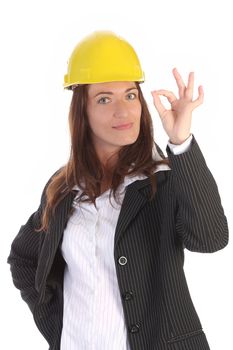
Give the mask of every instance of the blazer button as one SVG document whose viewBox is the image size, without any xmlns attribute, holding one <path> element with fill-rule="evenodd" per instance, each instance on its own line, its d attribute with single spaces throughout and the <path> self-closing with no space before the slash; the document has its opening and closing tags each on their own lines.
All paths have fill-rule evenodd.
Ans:
<svg viewBox="0 0 233 350">
<path fill-rule="evenodd" d="M 139 324 L 135 324 L 130 328 L 130 332 L 132 333 L 136 333 L 140 331 L 139 330 L 140 325 Z"/>
<path fill-rule="evenodd" d="M 125 265 L 127 262 L 127 258 L 125 256 L 121 256 L 118 260 L 119 264 L 121 265 Z"/>
<path fill-rule="evenodd" d="M 129 292 L 125 292 L 127 293 L 123 294 L 123 299 L 127 301 L 133 298 L 133 292 L 131 291 Z"/>
</svg>

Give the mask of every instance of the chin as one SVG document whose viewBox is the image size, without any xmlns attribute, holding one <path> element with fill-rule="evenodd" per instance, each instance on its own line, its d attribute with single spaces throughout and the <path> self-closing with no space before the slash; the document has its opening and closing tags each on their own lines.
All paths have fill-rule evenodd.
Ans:
<svg viewBox="0 0 233 350">
<path fill-rule="evenodd" d="M 127 142 L 127 141 L 121 145 L 124 146 L 134 144 L 137 140 L 137 138 L 133 138 L 135 139 L 132 139 Z"/>
</svg>

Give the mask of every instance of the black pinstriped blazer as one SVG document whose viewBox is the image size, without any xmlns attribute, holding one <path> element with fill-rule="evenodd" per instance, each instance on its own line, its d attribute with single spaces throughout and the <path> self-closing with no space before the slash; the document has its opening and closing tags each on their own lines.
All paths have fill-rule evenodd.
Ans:
<svg viewBox="0 0 233 350">
<path fill-rule="evenodd" d="M 150 189 L 149 178 L 133 182 L 127 188 L 115 232 L 114 257 L 118 281 L 131 350 L 210 350 L 205 333 L 190 296 L 183 268 L 185 247 L 192 252 L 212 253 L 225 247 L 228 243 L 228 223 L 224 212 L 216 183 L 207 165 L 197 142 L 193 134 L 190 150 L 175 156 L 167 146 L 166 150 L 171 163 L 171 171 L 160 171 L 155 173 L 158 185 L 157 192 L 153 200 L 149 201 Z M 45 190 L 51 177 L 43 190 L 40 206 L 21 227 L 12 243 L 10 254 L 7 261 L 10 265 L 14 286 L 20 290 L 22 298 L 28 305 L 33 314 L 36 325 L 48 343 L 50 350 L 59 350 L 63 315 L 63 279 L 65 263 L 59 248 L 76 191 L 69 193 L 56 208 L 55 217 L 51 219 L 48 232 L 35 233 L 34 228 L 39 226 L 42 209 L 45 204 Z"/>
</svg>

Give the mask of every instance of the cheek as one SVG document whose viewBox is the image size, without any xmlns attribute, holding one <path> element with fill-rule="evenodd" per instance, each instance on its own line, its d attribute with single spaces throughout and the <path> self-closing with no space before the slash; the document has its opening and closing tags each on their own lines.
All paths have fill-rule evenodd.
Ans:
<svg viewBox="0 0 233 350">
<path fill-rule="evenodd" d="M 142 110 L 142 109 L 140 101 L 138 101 L 138 103 L 133 104 L 131 108 L 131 111 L 134 116 L 140 118 Z"/>
<path fill-rule="evenodd" d="M 95 133 L 99 134 L 104 133 L 107 126 L 109 126 L 109 125 L 108 121 L 106 121 L 103 115 L 92 115 L 89 119 L 89 123 L 91 130 Z"/>
<path fill-rule="evenodd" d="M 94 130 L 97 128 L 102 124 L 103 118 L 101 118 L 101 114 L 96 112 L 97 111 L 92 109 L 95 109 L 91 106 L 89 106 L 86 111 L 87 113 L 87 117 L 90 128 Z"/>
</svg>

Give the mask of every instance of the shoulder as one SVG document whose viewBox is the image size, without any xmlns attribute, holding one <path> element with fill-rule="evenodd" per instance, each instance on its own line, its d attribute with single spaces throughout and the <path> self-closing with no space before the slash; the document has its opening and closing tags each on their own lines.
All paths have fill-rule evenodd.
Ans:
<svg viewBox="0 0 233 350">
<path fill-rule="evenodd" d="M 46 191 L 49 185 L 55 176 L 61 172 L 64 168 L 64 166 L 62 166 L 53 173 L 52 174 L 48 179 L 42 191 L 41 200 L 41 202 L 44 202 L 46 199 Z"/>
</svg>

